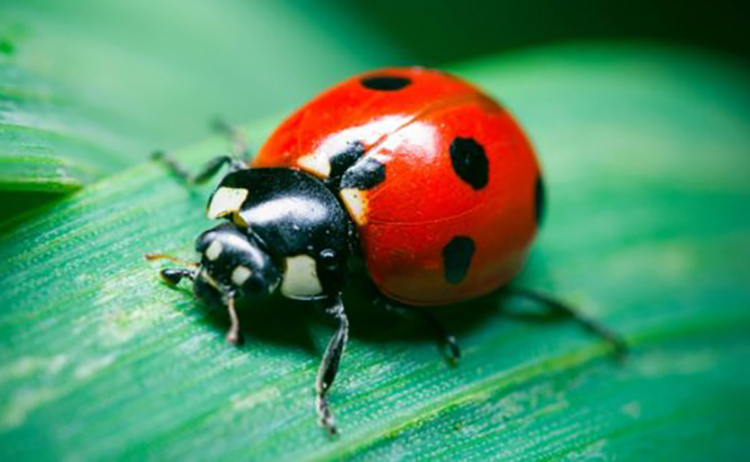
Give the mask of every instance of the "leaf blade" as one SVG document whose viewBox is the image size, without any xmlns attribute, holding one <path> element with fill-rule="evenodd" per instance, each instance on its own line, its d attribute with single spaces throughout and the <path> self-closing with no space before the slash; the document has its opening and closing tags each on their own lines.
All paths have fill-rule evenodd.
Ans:
<svg viewBox="0 0 750 462">
<path fill-rule="evenodd" d="M 519 315 L 532 308 L 520 302 L 477 301 L 442 314 L 463 342 L 465 357 L 460 367 L 450 368 L 441 360 L 430 338 L 413 325 L 384 320 L 361 301 L 351 303 L 353 338 L 331 398 L 344 434 L 329 442 L 314 422 L 312 382 L 330 328 L 319 325 L 303 306 L 275 301 L 244 313 L 250 345 L 238 350 L 223 345 L 224 314 L 203 310 L 184 293 L 162 287 L 141 255 L 164 250 L 190 258 L 192 238 L 209 225 L 202 215 L 207 188 L 191 193 L 168 179 L 156 164 L 142 164 L 78 193 L 0 239 L 0 348 L 0 355 L 13 359 L 0 372 L 0 422 L 0 448 L 9 456 L 24 457 L 44 439 L 46 458 L 211 458 L 302 459 L 411 457 L 429 459 L 486 458 L 529 460 L 601 455 L 639 461 L 652 450 L 648 439 L 689 435 L 693 443 L 659 448 L 665 459 L 701 459 L 708 441 L 718 442 L 726 458 L 741 457 L 749 423 L 742 410 L 749 378 L 741 369 L 749 348 L 747 243 L 750 217 L 741 213 L 748 196 L 746 148 L 749 134 L 735 128 L 748 123 L 747 90 L 723 85 L 745 74 L 712 60 L 657 48 L 560 48 L 519 55 L 503 63 L 466 65 L 461 72 L 507 101 L 535 139 L 550 183 L 550 216 L 522 283 L 556 292 L 625 334 L 634 347 L 633 358 L 620 367 L 607 363 L 605 347 L 567 323 L 532 326 Z M 222 144 L 214 139 L 180 153 L 194 165 Z M 685 68 L 711 68 L 683 87 Z M 720 145 L 709 162 L 700 156 L 717 134 Z M 702 138 L 692 130 L 695 124 L 713 129 Z M 259 139 L 268 127 L 251 131 Z"/>
</svg>

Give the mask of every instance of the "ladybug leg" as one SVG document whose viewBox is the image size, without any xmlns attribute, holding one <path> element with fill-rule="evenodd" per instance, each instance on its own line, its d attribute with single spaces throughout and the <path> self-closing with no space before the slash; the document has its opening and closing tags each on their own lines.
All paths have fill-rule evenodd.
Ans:
<svg viewBox="0 0 750 462">
<path fill-rule="evenodd" d="M 233 345 L 238 345 L 242 343 L 242 337 L 240 331 L 240 325 L 238 316 L 236 312 L 234 296 L 232 293 L 227 296 L 226 305 L 230 317 L 231 323 L 230 327 L 227 332 L 225 337 L 227 342 Z"/>
<path fill-rule="evenodd" d="M 348 337 L 349 322 L 345 313 L 341 295 L 337 294 L 328 300 L 329 304 L 324 311 L 338 322 L 338 328 L 328 344 L 316 379 L 316 409 L 322 426 L 331 434 L 337 434 L 337 428 L 326 395 L 335 379 Z"/>
<path fill-rule="evenodd" d="M 541 304 L 563 315 L 572 319 L 581 325 L 586 330 L 600 337 L 611 345 L 617 358 L 622 357 L 627 353 L 627 344 L 619 335 L 605 326 L 592 319 L 585 316 L 575 308 L 560 301 L 529 289 L 507 287 L 503 290 L 507 295 L 522 297 Z"/>
<path fill-rule="evenodd" d="M 252 152 L 248 147 L 244 137 L 240 131 L 232 126 L 222 119 L 218 118 L 212 121 L 211 127 L 216 131 L 226 136 L 232 144 L 232 154 L 219 156 L 212 158 L 195 174 L 191 174 L 183 165 L 163 151 L 156 151 L 152 153 L 151 158 L 161 163 L 174 175 L 189 185 L 205 183 L 218 173 L 224 165 L 228 165 L 231 171 L 243 170 L 248 168 L 248 162 L 252 156 Z"/>
<path fill-rule="evenodd" d="M 385 310 L 402 316 L 411 317 L 417 316 L 433 331 L 441 343 L 447 347 L 450 361 L 454 363 L 458 362 L 461 356 L 461 349 L 455 336 L 447 330 L 434 314 L 425 310 L 390 300 L 378 293 L 373 304 Z"/>
<path fill-rule="evenodd" d="M 188 185 L 196 185 L 205 183 L 218 173 L 224 165 L 228 165 L 232 171 L 240 170 L 248 168 L 247 165 L 231 156 L 227 155 L 218 156 L 210 160 L 194 175 L 189 172 L 186 167 L 168 154 L 163 151 L 154 151 L 151 156 L 152 159 L 161 163 L 174 175 Z"/>
<path fill-rule="evenodd" d="M 249 147 L 244 134 L 238 129 L 221 118 L 217 116 L 211 123 L 211 128 L 218 133 L 225 136 L 232 144 L 232 152 L 234 156 L 244 162 L 248 162 L 252 157 L 252 151 Z"/>
<path fill-rule="evenodd" d="M 457 362 L 461 357 L 461 351 L 459 345 L 455 336 L 448 331 L 440 321 L 433 314 L 414 307 L 414 311 L 420 315 L 427 325 L 431 327 L 443 344 L 447 346 L 450 353 L 450 357 L 453 362 Z"/>
</svg>

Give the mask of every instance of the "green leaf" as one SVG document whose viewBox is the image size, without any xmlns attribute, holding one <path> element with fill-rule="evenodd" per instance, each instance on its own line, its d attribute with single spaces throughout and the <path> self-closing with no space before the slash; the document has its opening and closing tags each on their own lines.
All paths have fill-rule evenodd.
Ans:
<svg viewBox="0 0 750 462">
<path fill-rule="evenodd" d="M 68 192 L 76 189 L 98 177 L 134 162 L 127 154 L 134 144 L 120 136 L 124 125 L 102 112 L 73 101 L 62 96 L 70 93 L 64 87 L 10 64 L 0 64 L 0 191 L 17 190 L 52 192 Z"/>
<path fill-rule="evenodd" d="M 365 27 L 355 27 L 345 9 L 326 4 L 288 6 L 278 2 L 227 1 L 211 6 L 200 0 L 173 0 L 171 5 L 144 0 L 121 1 L 115 0 L 87 1 L 23 0 L 0 3 L 0 195 L 7 191 L 68 192 L 146 159 L 153 149 L 170 149 L 205 137 L 209 134 L 208 121 L 218 116 L 231 120 L 247 120 L 289 108 L 305 97 L 345 75 L 397 59 L 401 54 Z M 324 28 L 319 18 L 338 25 L 334 28 Z M 300 71 L 316 68 L 301 80 Z M 0 219 L 7 215 L 0 206 Z M 273 42 L 273 47 L 258 45 Z"/>
<path fill-rule="evenodd" d="M 248 345 L 234 349 L 223 342 L 227 316 L 193 302 L 187 290 L 172 290 L 157 282 L 156 267 L 143 261 L 145 252 L 164 251 L 192 259 L 192 239 L 210 224 L 202 216 L 209 188 L 187 191 L 155 164 L 144 163 L 104 180 L 21 221 L 7 223 L 0 244 L 0 453 L 2 460 L 117 459 L 188 459 L 319 460 L 323 459 L 524 460 L 598 459 L 637 460 L 740 460 L 748 457 L 750 382 L 746 362 L 750 349 L 750 246 L 749 181 L 750 105 L 746 70 L 713 57 L 645 46 L 573 46 L 551 48 L 466 64 L 455 69 L 505 101 L 526 127 L 541 156 L 549 186 L 550 214 L 520 284 L 551 292 L 626 335 L 633 352 L 622 364 L 612 360 L 606 345 L 567 322 L 553 322 L 529 302 L 488 298 L 439 311 L 463 345 L 464 357 L 458 367 L 450 367 L 422 327 L 372 311 L 355 290 L 348 302 L 354 332 L 330 398 L 343 434 L 331 440 L 316 424 L 312 382 L 331 329 L 305 305 L 278 300 L 246 307 L 242 317 Z M 179 152 L 194 167 L 225 144 L 214 139 Z M 273 124 L 249 126 L 258 143 Z"/>
</svg>

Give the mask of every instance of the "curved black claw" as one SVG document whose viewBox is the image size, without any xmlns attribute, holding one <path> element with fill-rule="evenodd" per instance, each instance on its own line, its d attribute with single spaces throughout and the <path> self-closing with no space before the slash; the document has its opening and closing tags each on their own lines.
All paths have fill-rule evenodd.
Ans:
<svg viewBox="0 0 750 462">
<path fill-rule="evenodd" d="M 333 436 L 338 434 L 338 429 L 335 423 L 335 419 L 332 414 L 331 410 L 326 397 L 319 395 L 316 400 L 316 404 L 317 410 L 319 417 L 319 422 L 321 426 L 325 429 L 328 434 Z"/>
<path fill-rule="evenodd" d="M 459 345 L 455 336 L 451 334 L 447 334 L 444 338 L 447 346 L 450 353 L 450 359 L 453 363 L 457 363 L 461 358 L 461 350 Z"/>
<path fill-rule="evenodd" d="M 244 343 L 244 339 L 241 333 L 235 332 L 237 333 L 229 331 L 225 336 L 227 342 L 232 345 L 237 346 L 241 345 Z"/>
</svg>

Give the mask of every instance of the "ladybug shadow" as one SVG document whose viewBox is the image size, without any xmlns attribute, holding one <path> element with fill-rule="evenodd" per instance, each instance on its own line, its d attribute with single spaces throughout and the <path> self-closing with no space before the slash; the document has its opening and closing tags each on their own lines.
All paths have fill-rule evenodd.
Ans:
<svg viewBox="0 0 750 462">
<path fill-rule="evenodd" d="M 305 353 L 312 356 L 320 356 L 320 352 L 309 328 L 310 323 L 318 321 L 321 317 L 309 303 L 290 300 L 279 296 L 275 296 L 269 299 L 260 301 L 238 300 L 236 305 L 243 342 L 236 348 L 251 350 L 259 341 L 282 345 Z M 191 298 L 195 308 L 186 312 L 196 321 L 223 336 L 230 328 L 230 318 L 226 308 L 218 304 L 204 302 L 195 298 L 190 289 L 181 288 L 176 290 Z"/>
<path fill-rule="evenodd" d="M 439 333 L 417 313 L 422 309 L 435 317 L 447 332 L 456 336 L 460 347 L 462 337 L 474 331 L 494 319 L 500 319 L 532 325 L 552 325 L 567 321 L 565 316 L 556 312 L 552 312 L 526 300 L 519 300 L 510 296 L 502 289 L 487 295 L 467 301 L 439 307 L 413 307 L 414 314 L 402 314 L 380 308 L 374 303 L 372 292 L 360 287 L 356 287 L 345 294 L 346 311 L 350 321 L 351 337 L 364 342 L 382 344 L 395 341 L 417 345 L 426 343 L 436 345 L 449 363 L 455 364 Z"/>
<path fill-rule="evenodd" d="M 312 357 L 321 357 L 328 339 L 314 339 L 312 326 L 324 324 L 331 327 L 329 335 L 333 335 L 334 322 L 328 319 L 318 303 L 290 300 L 280 296 L 261 301 L 238 300 L 237 309 L 244 341 L 238 348 L 251 350 L 255 342 L 266 342 L 296 349 Z M 394 341 L 419 345 L 427 343 L 439 346 L 442 354 L 450 361 L 450 356 L 435 331 L 418 315 L 405 315 L 386 310 L 377 306 L 371 291 L 363 284 L 357 283 L 348 288 L 344 295 L 345 310 L 350 322 L 350 338 L 372 344 L 385 345 Z M 499 318 L 533 324 L 554 324 L 565 320 L 564 316 L 537 308 L 532 308 L 529 303 L 512 301 L 502 290 L 470 301 L 439 307 L 417 308 L 433 314 L 446 329 L 457 337 L 460 346 L 462 336 L 475 330 L 492 319 Z M 199 308 L 188 312 L 199 322 L 222 334 L 228 330 L 230 322 L 226 309 L 217 305 L 195 301 Z M 191 297 L 191 290 L 177 289 Z"/>
</svg>

